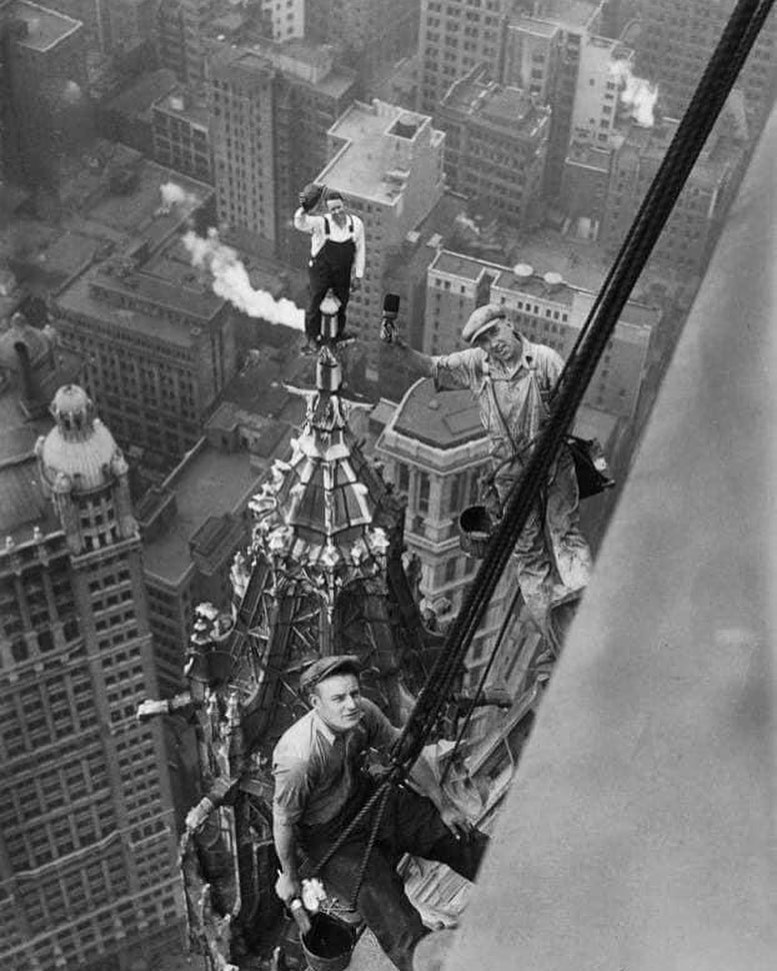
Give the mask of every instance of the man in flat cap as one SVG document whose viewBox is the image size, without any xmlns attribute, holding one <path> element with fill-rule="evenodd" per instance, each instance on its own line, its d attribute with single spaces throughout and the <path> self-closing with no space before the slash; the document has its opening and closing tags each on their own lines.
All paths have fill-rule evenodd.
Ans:
<svg viewBox="0 0 777 971">
<path fill-rule="evenodd" d="M 307 692 L 312 708 L 283 734 L 273 753 L 275 788 L 273 807 L 273 836 L 281 867 L 275 893 L 287 903 L 300 895 L 299 849 L 314 866 L 329 851 L 373 793 L 375 784 L 361 766 L 369 749 L 387 751 L 400 733 L 374 703 L 360 695 L 359 659 L 351 654 L 319 659 L 302 673 L 300 689 Z M 445 863 L 469 880 L 474 879 L 488 841 L 443 793 L 428 762 L 421 755 L 409 776 L 418 793 L 406 785 L 391 786 L 373 850 L 369 854 L 355 905 L 389 958 L 402 971 L 411 971 L 413 948 L 427 931 L 405 893 L 396 867 L 404 852 Z M 358 825 L 319 873 L 327 890 L 349 903 L 356 888 L 375 816 L 374 809 Z"/>
<path fill-rule="evenodd" d="M 519 478 L 548 417 L 548 401 L 563 369 L 563 359 L 553 348 L 530 342 L 515 329 L 506 309 L 491 303 L 473 311 L 461 335 L 470 348 L 435 358 L 412 349 L 400 339 L 391 345 L 422 373 L 433 378 L 438 390 L 468 388 L 478 402 L 481 421 L 489 436 L 493 485 L 501 507 Z M 579 495 L 573 460 L 568 448 L 564 445 L 550 470 L 543 496 L 530 514 L 514 551 L 522 597 L 538 623 L 547 632 L 554 606 L 569 600 L 587 585 L 591 569 L 591 553 L 579 526 Z"/>
</svg>

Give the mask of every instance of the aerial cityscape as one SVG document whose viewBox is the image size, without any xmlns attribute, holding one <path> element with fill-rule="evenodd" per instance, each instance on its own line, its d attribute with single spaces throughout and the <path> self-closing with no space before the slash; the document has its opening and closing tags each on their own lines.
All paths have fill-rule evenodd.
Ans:
<svg viewBox="0 0 777 971">
<path fill-rule="evenodd" d="M 0 914 L 0 967 L 9 971 L 341 971 L 441 969 L 514 778 L 640 449 L 656 399 L 774 105 L 777 88 L 777 22 L 769 14 L 711 127 L 653 249 L 621 308 L 476 623 L 459 636 L 537 456 L 617 262 L 736 4 L 729 0 L 0 0 Z"/>
</svg>

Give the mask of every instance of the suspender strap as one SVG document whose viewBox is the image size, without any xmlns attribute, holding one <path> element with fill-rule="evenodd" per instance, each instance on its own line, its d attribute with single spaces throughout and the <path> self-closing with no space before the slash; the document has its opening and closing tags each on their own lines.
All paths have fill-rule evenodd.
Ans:
<svg viewBox="0 0 777 971">
<path fill-rule="evenodd" d="M 324 217 L 324 222 L 325 236 L 328 237 L 330 236 L 330 226 L 329 221 L 327 217 Z"/>
</svg>

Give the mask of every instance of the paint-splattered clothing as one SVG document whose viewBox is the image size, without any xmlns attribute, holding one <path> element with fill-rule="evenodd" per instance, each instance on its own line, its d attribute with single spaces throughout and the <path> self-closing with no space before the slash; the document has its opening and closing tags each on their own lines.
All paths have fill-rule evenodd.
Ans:
<svg viewBox="0 0 777 971">
<path fill-rule="evenodd" d="M 438 390 L 468 388 L 478 402 L 481 421 L 489 436 L 494 482 L 500 501 L 504 503 L 529 458 L 532 448 L 548 417 L 547 401 L 563 369 L 563 359 L 551 348 L 524 340 L 521 361 L 509 370 L 477 347 L 433 358 L 433 376 Z M 587 585 L 591 568 L 590 549 L 579 528 L 579 497 L 572 456 L 564 446 L 550 470 L 544 497 L 531 514 L 516 546 L 519 580 L 523 597 L 536 619 L 544 625 L 550 604 Z"/>
</svg>

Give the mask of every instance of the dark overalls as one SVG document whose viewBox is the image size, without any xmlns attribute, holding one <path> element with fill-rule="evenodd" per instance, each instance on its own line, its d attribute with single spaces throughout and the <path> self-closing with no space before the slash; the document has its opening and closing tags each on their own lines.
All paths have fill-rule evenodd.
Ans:
<svg viewBox="0 0 777 971">
<path fill-rule="evenodd" d="M 363 865 L 364 870 L 356 901 L 357 909 L 389 958 L 399 971 L 412 971 L 414 947 L 427 932 L 419 914 L 408 898 L 396 868 L 402 856 L 407 853 L 429 860 L 442 862 L 470 881 L 474 880 L 488 843 L 488 837 L 476 829 L 458 840 L 444 824 L 437 809 L 430 800 L 405 787 L 391 786 L 373 849 L 365 863 L 365 854 L 374 820 L 374 811 L 358 824 L 320 872 L 326 887 L 345 902 L 349 901 L 357 888 Z M 372 785 L 362 780 L 343 808 L 334 819 L 316 826 L 299 828 L 301 847 L 312 864 L 322 859 L 371 795 Z"/>
<path fill-rule="evenodd" d="M 330 288 L 341 303 L 338 315 L 338 338 L 343 333 L 345 326 L 346 308 L 350 294 L 351 272 L 356 250 L 353 218 L 349 215 L 348 220 L 349 238 L 340 242 L 330 239 L 330 223 L 328 217 L 324 217 L 325 241 L 320 250 L 309 262 L 309 274 L 310 300 L 306 314 L 305 328 L 308 339 L 314 341 L 319 338 L 321 325 L 320 314 L 320 305 Z"/>
</svg>

